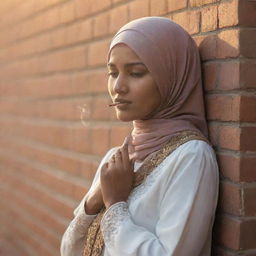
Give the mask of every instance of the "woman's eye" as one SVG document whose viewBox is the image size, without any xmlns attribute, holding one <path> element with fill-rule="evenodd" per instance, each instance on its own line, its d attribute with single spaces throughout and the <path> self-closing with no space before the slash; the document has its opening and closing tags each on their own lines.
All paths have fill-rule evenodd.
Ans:
<svg viewBox="0 0 256 256">
<path fill-rule="evenodd" d="M 117 77 L 118 75 L 118 73 L 116 72 L 108 72 L 107 75 L 113 77 Z"/>
<path fill-rule="evenodd" d="M 144 76 L 145 73 L 143 72 L 131 72 L 130 75 L 134 77 L 140 77 Z"/>
</svg>

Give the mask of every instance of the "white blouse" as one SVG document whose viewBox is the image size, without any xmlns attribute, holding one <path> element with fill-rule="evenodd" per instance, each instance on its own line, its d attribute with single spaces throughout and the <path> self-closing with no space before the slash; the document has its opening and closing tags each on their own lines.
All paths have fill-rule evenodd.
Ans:
<svg viewBox="0 0 256 256">
<path fill-rule="evenodd" d="M 105 244 L 102 256 L 186 256 L 190 255 L 197 256 L 211 256 L 211 235 L 218 195 L 218 168 L 214 151 L 206 142 L 198 140 L 192 140 L 180 146 L 149 174 L 145 181 L 131 192 L 127 202 L 119 202 L 111 206 L 105 213 L 101 222 L 101 228 Z M 92 186 L 79 205 L 74 211 L 74 217 L 64 234 L 61 243 L 61 256 L 82 256 L 88 227 L 95 216 L 86 214 L 84 208 L 84 202 L 88 194 L 92 192 L 99 181 L 100 169 L 103 164 L 110 159 L 116 148 L 109 151 L 103 159 L 96 173 Z M 136 172 L 142 163 L 135 163 Z"/>
</svg>

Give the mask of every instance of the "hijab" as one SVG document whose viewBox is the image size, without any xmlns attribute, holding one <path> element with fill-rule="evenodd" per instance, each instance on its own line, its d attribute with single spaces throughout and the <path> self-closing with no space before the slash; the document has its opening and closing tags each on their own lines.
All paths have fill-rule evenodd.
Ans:
<svg viewBox="0 0 256 256">
<path fill-rule="evenodd" d="M 111 42 L 108 54 L 108 60 L 112 49 L 118 44 L 124 44 L 134 51 L 150 72 L 160 93 L 161 98 L 161 102 L 157 109 L 145 120 L 133 120 L 133 129 L 129 141 L 129 150 L 130 158 L 139 161 L 144 160 L 147 156 L 163 147 L 171 138 L 179 132 L 187 130 L 196 131 L 207 138 L 207 126 L 205 118 L 201 73 L 200 59 L 198 49 L 194 41 L 191 37 L 181 26 L 166 18 L 158 17 L 146 17 L 134 20 L 125 25 L 116 33 Z"/>
</svg>

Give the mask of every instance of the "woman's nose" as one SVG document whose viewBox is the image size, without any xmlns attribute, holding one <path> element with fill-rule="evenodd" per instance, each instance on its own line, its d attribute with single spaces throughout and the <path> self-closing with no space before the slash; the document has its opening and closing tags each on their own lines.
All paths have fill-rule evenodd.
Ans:
<svg viewBox="0 0 256 256">
<path fill-rule="evenodd" d="M 113 89 L 115 93 L 120 94 L 124 94 L 128 92 L 128 88 L 127 81 L 122 76 L 118 76 L 116 80 L 115 78 Z"/>
</svg>

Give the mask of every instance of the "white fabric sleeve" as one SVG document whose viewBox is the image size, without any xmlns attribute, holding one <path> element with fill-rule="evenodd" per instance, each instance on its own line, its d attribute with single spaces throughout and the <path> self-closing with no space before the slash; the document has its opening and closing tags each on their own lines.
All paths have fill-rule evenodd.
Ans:
<svg viewBox="0 0 256 256">
<path fill-rule="evenodd" d="M 112 155 L 116 150 L 116 148 L 112 148 L 114 149 L 109 150 L 102 160 L 97 170 L 91 186 L 88 192 L 84 197 L 76 208 L 73 212 L 74 217 L 67 228 L 63 235 L 60 248 L 61 256 L 75 256 L 82 255 L 84 245 L 88 227 L 96 215 L 88 215 L 85 211 L 84 207 L 84 203 L 90 193 L 96 188 L 99 181 L 100 174 L 100 170 L 103 164 L 109 160 Z"/>
<path fill-rule="evenodd" d="M 136 225 L 133 220 L 137 216 L 131 216 L 126 202 L 119 202 L 111 206 L 105 213 L 101 222 L 101 228 L 108 253 L 112 256 L 154 256 L 158 255 L 165 256 L 184 256 L 191 255 L 198 256 L 204 245 L 211 229 L 217 202 L 218 190 L 218 170 L 215 155 L 211 148 L 206 143 L 207 147 L 194 147 L 188 151 L 184 148 L 175 160 L 172 159 L 164 168 L 170 168 L 174 174 L 164 178 L 167 180 L 162 182 L 166 187 L 165 193 L 158 199 L 161 202 L 159 210 L 155 210 L 159 213 L 159 217 L 154 234 L 144 227 Z"/>
</svg>

